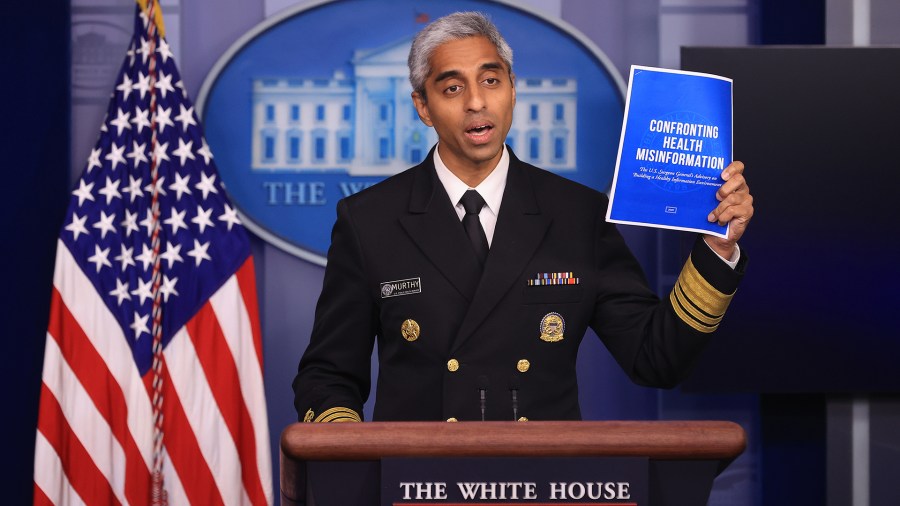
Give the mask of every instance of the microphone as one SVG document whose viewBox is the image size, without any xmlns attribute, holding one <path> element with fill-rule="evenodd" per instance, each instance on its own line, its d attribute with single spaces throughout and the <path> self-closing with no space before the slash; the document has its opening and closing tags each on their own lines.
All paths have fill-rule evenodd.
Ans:
<svg viewBox="0 0 900 506">
<path fill-rule="evenodd" d="M 520 381 L 519 377 L 514 375 L 510 377 L 509 384 L 509 388 L 511 395 L 511 399 L 513 414 L 513 421 L 517 421 L 519 417 L 518 416 L 518 401 L 517 396 L 519 389 Z"/>
<path fill-rule="evenodd" d="M 489 381 L 486 375 L 480 375 L 478 378 L 478 388 L 480 399 L 481 421 L 485 421 L 486 405 L 486 391 L 489 385 Z"/>
</svg>

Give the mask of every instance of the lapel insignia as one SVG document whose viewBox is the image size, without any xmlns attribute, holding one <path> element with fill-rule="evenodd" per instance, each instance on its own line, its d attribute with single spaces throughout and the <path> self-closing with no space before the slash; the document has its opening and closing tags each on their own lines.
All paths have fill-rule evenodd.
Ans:
<svg viewBox="0 0 900 506">
<path fill-rule="evenodd" d="M 563 317 L 558 313 L 552 312 L 545 315 L 542 319 L 540 325 L 540 339 L 546 342 L 557 342 L 563 340 L 564 338 L 565 323 Z"/>
<path fill-rule="evenodd" d="M 380 283 L 380 293 L 382 298 L 395 297 L 417 293 L 421 293 L 421 281 L 419 277 L 400 280 L 384 282 Z"/>
<path fill-rule="evenodd" d="M 420 326 L 416 321 L 411 319 L 407 319 L 402 323 L 401 328 L 401 334 L 405 340 L 411 342 L 417 340 L 420 334 Z"/>
<path fill-rule="evenodd" d="M 537 273 L 535 278 L 527 280 L 527 286 L 541 286 L 564 285 L 575 285 L 580 284 L 580 278 L 576 277 L 573 272 L 551 272 L 547 273 Z"/>
</svg>

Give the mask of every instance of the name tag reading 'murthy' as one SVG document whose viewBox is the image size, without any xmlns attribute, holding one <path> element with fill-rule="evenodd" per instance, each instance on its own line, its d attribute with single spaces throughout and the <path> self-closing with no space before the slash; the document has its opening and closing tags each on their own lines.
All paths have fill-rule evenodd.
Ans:
<svg viewBox="0 0 900 506">
<path fill-rule="evenodd" d="M 384 282 L 381 283 L 380 288 L 381 297 L 386 298 L 421 293 L 421 281 L 419 277 L 400 280 Z"/>
</svg>

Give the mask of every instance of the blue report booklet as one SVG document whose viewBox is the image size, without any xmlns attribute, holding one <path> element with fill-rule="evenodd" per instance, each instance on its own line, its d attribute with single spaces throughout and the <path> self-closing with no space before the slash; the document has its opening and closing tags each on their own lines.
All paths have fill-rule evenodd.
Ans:
<svg viewBox="0 0 900 506">
<path fill-rule="evenodd" d="M 607 218 L 609 222 L 691 231 L 727 237 L 728 227 L 708 222 L 706 217 L 718 204 L 715 194 L 723 182 L 721 172 L 732 160 L 732 80 L 721 76 L 650 67 L 631 66 L 625 112 Z"/>
</svg>

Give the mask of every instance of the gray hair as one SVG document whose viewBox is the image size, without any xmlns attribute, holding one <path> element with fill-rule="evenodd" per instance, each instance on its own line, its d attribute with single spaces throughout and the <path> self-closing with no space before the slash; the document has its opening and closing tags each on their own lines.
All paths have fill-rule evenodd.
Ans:
<svg viewBox="0 0 900 506">
<path fill-rule="evenodd" d="M 482 36 L 486 38 L 496 47 L 498 54 L 510 73 L 512 72 L 513 52 L 496 27 L 485 14 L 478 12 L 458 12 L 440 18 L 431 23 L 419 32 L 414 38 L 408 58 L 409 78 L 413 90 L 425 97 L 425 83 L 432 70 L 429 61 L 436 48 L 447 42 L 477 36 Z"/>
</svg>

